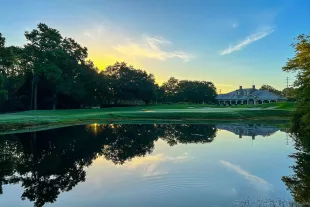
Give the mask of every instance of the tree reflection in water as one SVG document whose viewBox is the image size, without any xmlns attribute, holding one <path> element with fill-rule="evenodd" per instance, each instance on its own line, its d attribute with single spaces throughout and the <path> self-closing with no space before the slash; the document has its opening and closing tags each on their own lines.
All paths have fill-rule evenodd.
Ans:
<svg viewBox="0 0 310 207">
<path fill-rule="evenodd" d="M 86 173 L 84 168 L 91 165 L 98 156 L 102 156 L 116 164 L 123 164 L 135 157 L 140 157 L 149 154 L 153 151 L 155 142 L 160 137 L 171 145 L 179 143 L 202 143 L 211 142 L 215 137 L 217 131 L 215 126 L 203 125 L 155 125 L 151 124 L 137 125 L 115 125 L 111 124 L 107 125 L 94 124 L 86 126 L 79 126 L 62 128 L 51 130 L 0 136 L 0 193 L 3 193 L 2 186 L 6 184 L 20 183 L 24 189 L 21 199 L 28 199 L 34 202 L 35 206 L 42 206 L 46 203 L 53 203 L 61 192 L 69 191 L 80 182 L 85 181 Z"/>
<path fill-rule="evenodd" d="M 95 159 L 101 156 L 117 165 L 121 165 L 130 160 L 136 157 L 141 157 L 146 155 L 152 153 L 156 141 L 160 138 L 165 141 L 171 146 L 179 144 L 204 143 L 211 143 L 215 138 L 217 133 L 218 127 L 214 125 L 192 124 L 156 124 L 130 125 L 120 124 L 116 125 L 112 124 L 90 124 L 92 125 L 60 128 L 58 129 L 28 133 L 5 135 L 0 136 L 0 194 L 3 193 L 2 185 L 20 183 L 24 189 L 21 199 L 27 199 L 34 202 L 35 206 L 42 206 L 46 203 L 54 203 L 61 192 L 69 191 L 79 183 L 85 181 L 86 174 L 85 169 L 92 164 Z M 298 152 L 290 156 L 296 159 L 296 164 L 293 168 L 296 175 L 283 177 L 283 180 L 291 191 L 296 201 L 301 202 L 309 201 L 310 193 L 310 167 L 309 162 L 310 156 L 309 137 L 309 133 L 295 133 L 294 135 Z M 234 126 L 222 125 L 218 128 L 227 130 L 240 136 L 240 129 L 244 136 L 250 136 L 243 131 L 251 131 L 251 135 L 260 135 L 267 130 L 269 135 L 270 127 L 263 130 L 260 129 L 264 126 L 255 126 L 253 131 L 253 126 L 243 125 Z"/>
<path fill-rule="evenodd" d="M 310 206 L 310 130 L 305 127 L 299 128 L 298 125 L 294 125 L 292 131 L 291 135 L 295 142 L 295 146 L 296 152 L 289 156 L 294 159 L 295 163 L 292 167 L 294 174 L 290 176 L 282 176 L 282 180 L 290 191 L 295 201 L 299 203 L 303 206 Z"/>
</svg>

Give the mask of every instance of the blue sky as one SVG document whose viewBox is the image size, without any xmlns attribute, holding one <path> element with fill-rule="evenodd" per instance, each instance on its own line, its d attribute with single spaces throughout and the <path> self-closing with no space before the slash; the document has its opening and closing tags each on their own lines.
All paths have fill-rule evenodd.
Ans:
<svg viewBox="0 0 310 207">
<path fill-rule="evenodd" d="M 42 22 L 59 30 L 64 36 L 71 37 L 89 49 L 89 56 L 98 67 L 102 69 L 118 60 L 123 61 L 153 73 L 160 84 L 172 76 L 181 79 L 191 79 L 212 81 L 223 93 L 239 86 L 250 87 L 254 81 L 258 88 L 263 84 L 269 84 L 280 90 L 284 87 L 285 77 L 289 76 L 293 81 L 294 75 L 282 71 L 281 67 L 285 65 L 287 58 L 292 57 L 294 52 L 290 45 L 298 34 L 309 32 L 307 20 L 310 16 L 310 2 L 305 0 L 296 1 L 290 0 L 265 0 L 255 1 L 237 0 L 233 1 L 223 0 L 84 0 L 55 0 L 51 1 L 33 0 L 7 0 L 2 2 L 0 17 L 0 31 L 7 38 L 8 44 L 20 45 L 24 44 L 25 40 L 23 35 L 24 31 L 34 29 L 37 23 Z"/>
</svg>

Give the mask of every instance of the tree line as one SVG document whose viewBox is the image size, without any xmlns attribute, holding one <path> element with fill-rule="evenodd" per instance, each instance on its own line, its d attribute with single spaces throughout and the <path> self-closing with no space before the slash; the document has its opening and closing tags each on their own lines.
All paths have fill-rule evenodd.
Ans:
<svg viewBox="0 0 310 207">
<path fill-rule="evenodd" d="M 109 66 L 104 70 L 100 71 L 88 57 L 88 51 L 86 47 L 83 47 L 72 38 L 63 37 L 58 30 L 49 27 L 41 22 L 34 30 L 25 32 L 26 43 L 21 47 L 5 45 L 5 39 L 0 32 L 0 106 L 1 111 L 12 111 L 36 109 L 58 109 L 81 108 L 103 105 L 121 105 L 144 104 L 170 102 L 188 102 L 199 103 L 206 102 L 211 103 L 215 101 L 216 91 L 215 87 L 212 82 L 199 81 L 179 80 L 172 78 L 161 86 L 156 84 L 154 75 L 150 74 L 143 70 L 135 68 L 123 62 L 118 62 L 113 65 Z"/>
<path fill-rule="evenodd" d="M 282 91 L 278 90 L 273 87 L 269 85 L 265 85 L 265 84 L 259 89 L 264 90 L 265 90 L 273 93 L 277 95 L 284 96 L 289 101 L 296 101 L 296 89 L 293 87 L 284 88 Z"/>
</svg>

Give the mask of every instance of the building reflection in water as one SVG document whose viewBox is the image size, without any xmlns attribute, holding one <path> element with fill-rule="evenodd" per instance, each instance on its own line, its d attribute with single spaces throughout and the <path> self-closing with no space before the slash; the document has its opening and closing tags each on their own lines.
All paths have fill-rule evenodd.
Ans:
<svg viewBox="0 0 310 207">
<path fill-rule="evenodd" d="M 247 136 L 252 137 L 253 141 L 254 140 L 256 136 L 261 136 L 265 137 L 270 136 L 276 132 L 279 131 L 279 128 L 274 126 L 262 125 L 254 124 L 248 125 L 250 124 L 219 124 L 215 126 L 220 130 L 225 130 L 233 133 L 240 136 L 238 137 L 241 138 L 244 136 Z"/>
</svg>

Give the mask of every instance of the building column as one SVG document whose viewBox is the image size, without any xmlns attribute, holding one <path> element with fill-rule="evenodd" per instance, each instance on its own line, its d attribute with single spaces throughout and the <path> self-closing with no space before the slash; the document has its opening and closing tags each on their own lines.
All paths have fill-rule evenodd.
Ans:
<svg viewBox="0 0 310 207">
<path fill-rule="evenodd" d="M 271 100 L 269 100 L 269 103 L 271 103 Z"/>
<path fill-rule="evenodd" d="M 238 105 L 238 101 L 236 99 L 235 104 Z"/>
<path fill-rule="evenodd" d="M 253 104 L 256 105 L 256 101 L 257 100 L 253 99 Z"/>
<path fill-rule="evenodd" d="M 247 100 L 247 105 L 249 105 L 249 100 Z"/>
</svg>

